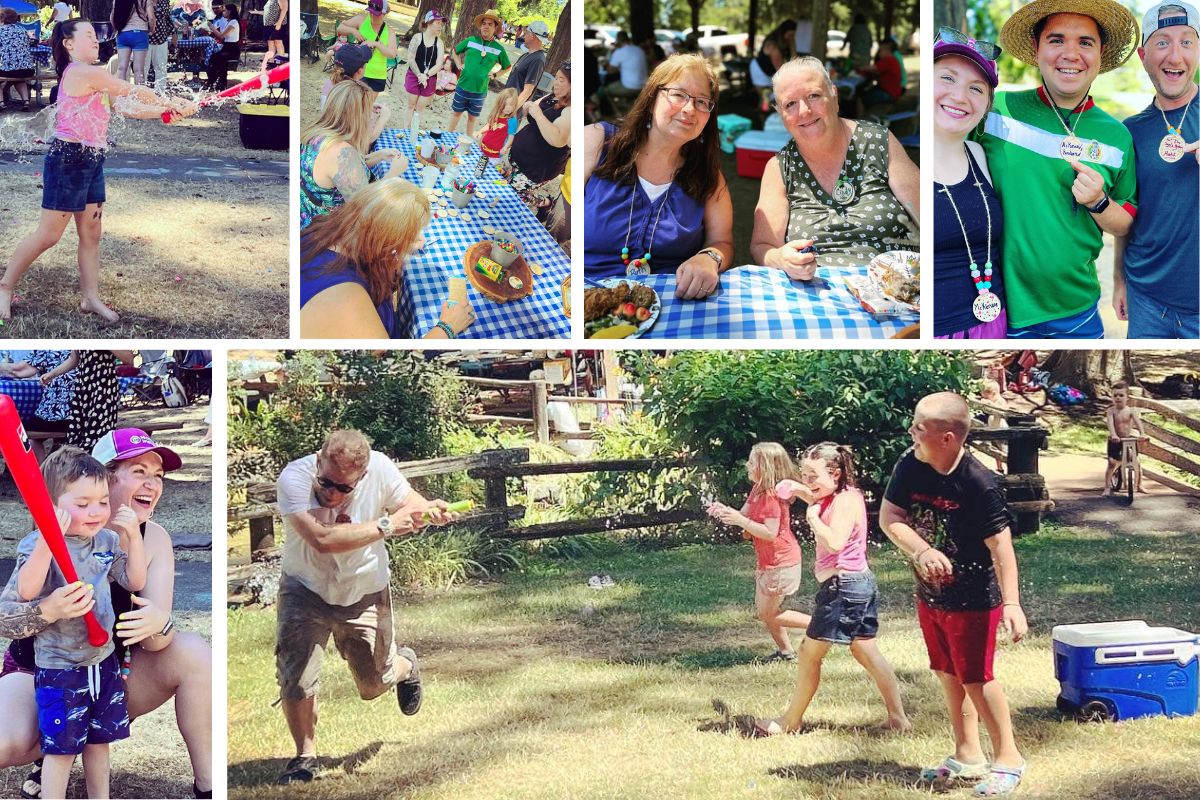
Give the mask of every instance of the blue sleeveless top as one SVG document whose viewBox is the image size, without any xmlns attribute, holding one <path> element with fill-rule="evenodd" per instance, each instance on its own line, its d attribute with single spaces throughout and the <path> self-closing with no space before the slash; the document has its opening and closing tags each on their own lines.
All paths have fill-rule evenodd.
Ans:
<svg viewBox="0 0 1200 800">
<path fill-rule="evenodd" d="M 654 273 L 672 272 L 702 249 L 706 241 L 703 219 L 704 203 L 688 196 L 673 183 L 664 195 L 652 203 L 639 182 L 621 185 L 593 174 L 586 184 L 584 205 L 587 210 L 584 243 L 585 277 L 594 279 L 626 276 L 625 267 L 621 259 L 622 246 L 628 246 L 631 258 L 638 258 L 649 250 L 652 254 L 650 267 Z M 607 142 L 617 130 L 611 123 L 603 122 L 606 144 L 596 166 L 603 164 L 607 155 Z"/>
<path fill-rule="evenodd" d="M 364 291 L 370 292 L 367 281 L 354 269 L 346 268 L 333 272 L 328 271 L 329 266 L 337 256 L 331 250 L 323 250 L 307 262 L 302 263 L 301 272 L 300 302 L 302 307 L 320 292 L 345 283 L 353 283 L 362 287 Z M 381 322 L 390 335 L 394 335 L 396 313 L 391 301 L 391 296 L 376 306 Z"/>
</svg>

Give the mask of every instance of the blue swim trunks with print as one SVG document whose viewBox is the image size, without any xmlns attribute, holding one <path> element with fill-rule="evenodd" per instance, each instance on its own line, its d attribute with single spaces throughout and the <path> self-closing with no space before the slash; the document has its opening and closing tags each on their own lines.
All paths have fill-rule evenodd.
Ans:
<svg viewBox="0 0 1200 800">
<path fill-rule="evenodd" d="M 115 652 L 94 666 L 63 669 L 38 668 L 35 673 L 35 691 L 42 753 L 52 755 L 77 755 L 82 753 L 85 744 L 102 744 L 129 738 L 129 720 L 118 658 Z"/>
</svg>

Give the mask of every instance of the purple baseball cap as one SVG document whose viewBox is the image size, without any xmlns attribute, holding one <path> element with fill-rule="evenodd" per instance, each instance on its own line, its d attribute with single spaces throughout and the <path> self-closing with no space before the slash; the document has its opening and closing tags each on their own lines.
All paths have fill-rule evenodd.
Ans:
<svg viewBox="0 0 1200 800">
<path fill-rule="evenodd" d="M 367 0 L 367 10 L 374 15 L 379 15 L 386 14 L 389 9 L 387 0 Z"/>
<path fill-rule="evenodd" d="M 424 24 L 428 24 L 434 21 L 440 20 L 444 21 L 446 19 L 441 12 L 436 8 L 431 8 L 426 14 L 423 19 Z"/>
<path fill-rule="evenodd" d="M 954 55 L 968 59 L 976 65 L 989 85 L 994 88 L 998 86 L 998 79 L 995 62 L 986 58 L 971 46 L 975 40 L 970 40 L 972 44 L 962 44 L 937 40 L 934 45 L 934 62 L 945 56 Z"/>
<path fill-rule="evenodd" d="M 92 449 L 92 456 L 105 465 L 139 456 L 148 452 L 155 452 L 161 457 L 165 473 L 182 468 L 181 457 L 172 449 L 159 445 L 145 432 L 136 428 L 123 428 L 109 432 L 99 439 Z"/>
</svg>

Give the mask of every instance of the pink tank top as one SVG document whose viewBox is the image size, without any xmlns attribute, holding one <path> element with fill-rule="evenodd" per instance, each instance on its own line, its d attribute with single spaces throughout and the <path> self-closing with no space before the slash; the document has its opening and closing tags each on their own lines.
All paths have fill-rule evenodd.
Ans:
<svg viewBox="0 0 1200 800">
<path fill-rule="evenodd" d="M 865 500 L 860 490 L 856 488 L 848 488 L 841 493 L 829 496 L 820 502 L 819 513 L 821 521 L 828 525 L 832 517 L 832 507 L 834 500 L 842 494 L 847 495 L 849 501 L 855 504 L 856 515 L 850 536 L 840 551 L 835 551 L 828 548 L 820 536 L 816 537 L 816 550 L 815 571 L 819 573 L 833 569 L 850 572 L 859 572 L 868 569 L 866 557 L 868 522 Z"/>
<path fill-rule="evenodd" d="M 105 95 L 101 92 L 94 92 L 86 95 L 72 96 L 59 91 L 56 107 L 55 138 L 64 141 L 78 142 L 90 147 L 103 148 L 107 147 L 107 132 L 110 116 L 110 111 L 103 101 Z M 72 62 L 64 69 L 63 80 L 74 65 Z"/>
</svg>

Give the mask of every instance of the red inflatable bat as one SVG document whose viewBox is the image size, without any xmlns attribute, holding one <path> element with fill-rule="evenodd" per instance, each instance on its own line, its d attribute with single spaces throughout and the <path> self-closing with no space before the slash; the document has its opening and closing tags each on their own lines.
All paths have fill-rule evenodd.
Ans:
<svg viewBox="0 0 1200 800">
<path fill-rule="evenodd" d="M 0 395 L 0 451 L 29 510 L 48 545 L 55 560 L 69 584 L 77 581 L 78 577 L 58 522 L 54 506 L 12 399 L 6 395 Z M 109 641 L 108 632 L 103 629 L 93 612 L 89 611 L 84 617 L 90 643 L 97 648 Z"/>
<path fill-rule="evenodd" d="M 288 79 L 290 74 L 290 65 L 285 63 L 236 86 L 227 89 L 219 93 L 201 99 L 197 104 L 198 108 L 202 108 L 215 102 L 220 99 L 230 98 L 244 92 L 259 89 Z M 165 111 L 162 115 L 162 121 L 169 124 L 175 119 L 176 115 L 174 111 Z"/>
</svg>

